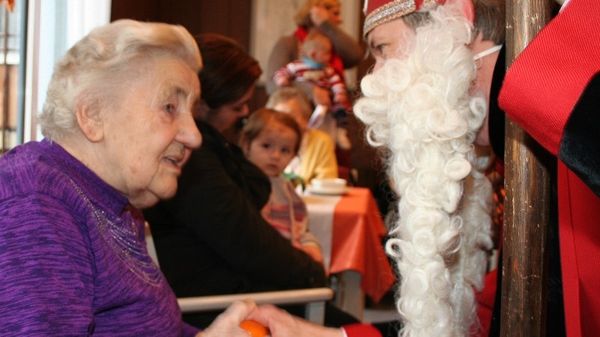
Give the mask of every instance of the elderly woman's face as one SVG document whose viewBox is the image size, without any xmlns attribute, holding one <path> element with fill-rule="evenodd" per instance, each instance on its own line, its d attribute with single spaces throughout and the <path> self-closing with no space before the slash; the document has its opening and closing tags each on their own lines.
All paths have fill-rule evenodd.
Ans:
<svg viewBox="0 0 600 337">
<path fill-rule="evenodd" d="M 138 208 L 148 207 L 163 199 L 171 197 L 175 194 L 177 187 L 177 180 L 181 172 L 182 167 L 189 157 L 192 149 L 200 145 L 201 137 L 192 117 L 192 109 L 199 96 L 200 90 L 199 83 L 196 73 L 182 61 L 175 58 L 163 57 L 147 61 L 139 76 L 128 81 L 121 87 L 126 89 L 115 96 L 121 98 L 106 113 L 104 132 L 106 136 L 104 145 L 109 158 L 105 163 L 112 172 L 111 184 L 127 196 L 130 202 Z"/>
<path fill-rule="evenodd" d="M 367 41 L 370 52 L 375 59 L 375 63 L 374 70 L 379 69 L 388 58 L 402 58 L 406 56 L 406 53 L 410 48 L 409 44 L 414 33 L 414 31 L 401 19 L 397 19 L 389 22 L 378 25 L 367 35 Z"/>
</svg>

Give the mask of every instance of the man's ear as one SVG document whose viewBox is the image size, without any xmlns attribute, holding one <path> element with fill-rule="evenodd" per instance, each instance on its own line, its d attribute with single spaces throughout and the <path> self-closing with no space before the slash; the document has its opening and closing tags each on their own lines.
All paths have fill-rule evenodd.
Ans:
<svg viewBox="0 0 600 337">
<path fill-rule="evenodd" d="M 96 106 L 90 105 L 80 101 L 75 106 L 75 114 L 78 125 L 83 135 L 91 142 L 97 142 L 103 139 L 104 136 L 103 123 L 102 117 L 100 111 Z"/>
<path fill-rule="evenodd" d="M 475 18 L 475 14 L 474 5 L 472 0 L 447 0 L 446 3 L 453 4 L 459 4 L 462 11 L 464 15 L 467 19 L 469 22 L 474 23 Z"/>
</svg>

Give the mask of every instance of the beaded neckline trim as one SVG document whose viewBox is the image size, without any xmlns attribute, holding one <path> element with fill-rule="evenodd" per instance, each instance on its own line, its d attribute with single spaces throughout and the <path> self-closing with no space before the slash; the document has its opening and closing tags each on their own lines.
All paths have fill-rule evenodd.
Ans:
<svg viewBox="0 0 600 337">
<path fill-rule="evenodd" d="M 128 269 L 144 282 L 153 286 L 158 286 L 162 281 L 163 275 L 158 267 L 149 256 L 144 242 L 138 239 L 139 236 L 138 229 L 133 219 L 127 220 L 120 217 L 111 220 L 103 210 L 98 209 L 76 183 L 70 179 L 71 183 L 77 192 L 91 211 L 95 219 L 98 230 L 103 239 L 122 262 L 126 265 Z"/>
</svg>

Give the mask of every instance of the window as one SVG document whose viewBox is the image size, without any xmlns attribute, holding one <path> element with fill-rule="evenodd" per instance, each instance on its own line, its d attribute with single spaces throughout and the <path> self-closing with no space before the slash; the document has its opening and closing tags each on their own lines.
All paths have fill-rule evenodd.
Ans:
<svg viewBox="0 0 600 337">
<path fill-rule="evenodd" d="M 0 154 L 13 147 L 21 141 L 19 138 L 19 131 L 22 126 L 22 118 L 23 96 L 18 93 L 23 93 L 24 67 L 23 57 L 24 15 L 23 4 L 25 0 L 18 0 L 14 2 L 14 6 L 11 11 L 7 1 L 0 5 L 0 81 L 1 85 L 0 96 Z"/>
<path fill-rule="evenodd" d="M 14 11 L 9 12 L 4 5 L 0 5 L 0 62 L 0 80 L 2 84 L 0 96 L 0 154 L 21 143 L 31 140 L 39 140 L 41 137 L 36 118 L 42 108 L 48 84 L 55 64 L 73 44 L 95 27 L 109 22 L 111 0 L 14 0 Z M 0 4 L 7 1 L 0 0 Z"/>
</svg>

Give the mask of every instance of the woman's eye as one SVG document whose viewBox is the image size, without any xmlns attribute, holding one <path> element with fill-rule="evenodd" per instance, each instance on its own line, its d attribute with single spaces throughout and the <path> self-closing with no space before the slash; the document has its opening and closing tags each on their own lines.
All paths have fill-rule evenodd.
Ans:
<svg viewBox="0 0 600 337">
<path fill-rule="evenodd" d="M 262 146 L 262 148 L 267 149 L 269 149 L 271 145 L 268 143 L 264 143 L 260 146 Z"/>
<path fill-rule="evenodd" d="M 171 103 L 167 103 L 166 105 L 165 103 L 164 109 L 167 113 L 172 114 L 176 112 L 177 111 L 177 107 L 176 104 Z"/>
</svg>

